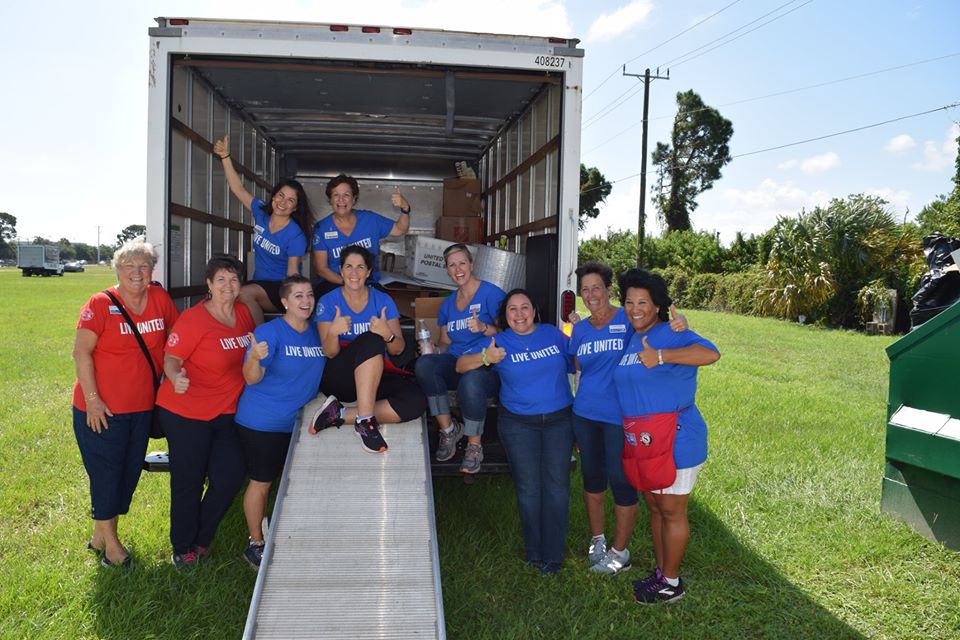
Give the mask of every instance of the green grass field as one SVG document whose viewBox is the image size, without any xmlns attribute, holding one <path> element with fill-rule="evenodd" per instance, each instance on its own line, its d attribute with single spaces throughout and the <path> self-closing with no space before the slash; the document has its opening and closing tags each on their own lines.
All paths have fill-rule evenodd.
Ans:
<svg viewBox="0 0 960 640">
<path fill-rule="evenodd" d="M 484 477 L 469 485 L 454 477 L 434 480 L 448 638 L 960 638 L 960 556 L 929 542 L 879 511 L 888 366 L 883 350 L 893 339 L 820 329 L 770 320 L 691 311 L 687 314 L 693 328 L 719 345 L 723 359 L 700 373 L 699 404 L 710 426 L 710 457 L 689 504 L 692 535 L 683 570 L 689 596 L 672 607 L 639 607 L 630 601 L 630 582 L 644 575 L 653 561 L 642 515 L 631 547 L 636 569 L 613 579 L 589 574 L 584 557 L 588 534 L 578 478 L 574 478 L 568 560 L 560 576 L 545 579 L 525 568 L 511 479 Z M 255 576 L 239 558 L 247 540 L 239 502 L 227 515 L 214 546 L 215 557 L 192 574 L 182 576 L 170 566 L 167 537 L 168 491 L 166 474 L 144 474 L 129 516 L 121 521 L 121 537 L 132 546 L 136 564 L 129 573 L 101 569 L 85 546 L 89 531 L 87 486 L 71 427 L 70 392 L 74 377 L 70 353 L 78 308 L 94 292 L 113 283 L 112 271 L 99 267 L 60 278 L 21 278 L 18 269 L 0 269 L 0 472 L 0 507 L 6 526 L 0 541 L 0 638 L 234 638 L 242 631 Z"/>
</svg>

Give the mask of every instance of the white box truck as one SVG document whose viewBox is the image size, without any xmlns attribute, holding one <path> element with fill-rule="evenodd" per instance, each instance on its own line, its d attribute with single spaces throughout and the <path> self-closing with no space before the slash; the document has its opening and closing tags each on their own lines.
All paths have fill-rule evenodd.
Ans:
<svg viewBox="0 0 960 640">
<path fill-rule="evenodd" d="M 44 277 L 55 276 L 63 276 L 64 270 L 59 258 L 59 247 L 48 245 L 26 244 L 17 246 L 17 265 L 22 271 L 22 277 L 28 277 L 34 275 L 39 275 Z"/>
<path fill-rule="evenodd" d="M 147 210 L 147 239 L 158 247 L 161 257 L 155 274 L 183 306 L 205 294 L 204 265 L 211 255 L 224 252 L 244 258 L 250 246 L 250 215 L 230 193 L 211 145 L 226 133 L 231 135 L 232 156 L 248 190 L 264 200 L 279 177 L 295 177 L 303 183 L 319 218 L 329 213 L 323 187 L 330 178 L 342 172 L 360 181 L 360 207 L 395 216 L 389 194 L 398 185 L 412 205 L 411 232 L 432 235 L 443 201 L 442 179 L 455 177 L 458 160 L 475 168 L 480 180 L 484 244 L 499 245 L 526 256 L 526 282 L 546 320 L 559 321 L 563 307 L 573 308 L 577 249 L 580 139 L 583 51 L 574 39 L 485 34 L 377 26 L 260 22 L 182 18 L 157 18 L 158 26 L 150 29 Z"/>
</svg>

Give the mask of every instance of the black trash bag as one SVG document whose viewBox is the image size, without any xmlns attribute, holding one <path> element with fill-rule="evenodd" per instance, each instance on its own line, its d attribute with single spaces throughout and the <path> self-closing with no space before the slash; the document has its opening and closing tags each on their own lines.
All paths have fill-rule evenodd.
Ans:
<svg viewBox="0 0 960 640">
<path fill-rule="evenodd" d="M 912 327 L 921 324 L 960 299 L 960 271 L 944 271 L 944 268 L 956 264 L 950 253 L 960 249 L 960 238 L 952 238 L 935 233 L 923 239 L 924 252 L 929 269 L 921 278 L 919 287 L 912 299 L 913 307 L 910 313 Z"/>
</svg>

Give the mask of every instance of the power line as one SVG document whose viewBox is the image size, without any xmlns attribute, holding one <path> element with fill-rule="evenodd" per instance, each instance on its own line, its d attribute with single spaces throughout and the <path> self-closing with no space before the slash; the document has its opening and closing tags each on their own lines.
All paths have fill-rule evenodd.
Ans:
<svg viewBox="0 0 960 640">
<path fill-rule="evenodd" d="M 798 0 L 790 0 L 771 11 L 709 42 L 683 54 L 664 64 L 659 65 L 657 69 L 666 67 L 671 63 L 686 57 L 739 31 L 773 14 Z M 584 128 L 590 126 L 610 113 L 638 92 L 629 88 L 608 103 L 594 114 L 587 118 Z M 740 35 L 679 63 L 675 66 L 682 64 L 742 37 L 767 25 L 812 2 L 814 0 L 808 0 L 804 3 Z M 635 60 L 645 54 L 640 55 L 627 62 Z M 603 82 L 610 80 L 611 74 Z"/>
<path fill-rule="evenodd" d="M 622 66 L 634 61 L 656 50 L 711 19 L 725 10 L 741 1 L 742 0 L 735 0 L 719 10 L 673 36 L 631 59 L 620 65 L 598 85 L 583 97 L 584 102 L 594 93 L 608 81 L 615 76 Z"/>
<path fill-rule="evenodd" d="M 747 103 L 772 97 L 776 97 L 811 89 L 822 87 L 889 72 L 960 56 L 960 51 L 949 54 L 885 68 L 845 77 L 805 86 L 789 89 L 754 97 L 742 99 L 718 105 L 714 108 L 719 108 Z M 631 124 L 616 134 L 588 150 L 585 154 L 589 154 L 610 142 L 621 137 L 624 133 L 641 124 L 642 120 Z M 666 115 L 650 118 L 650 120 L 660 120 L 699 112 L 712 107 L 705 107 L 700 109 L 679 112 L 675 115 Z"/>
<path fill-rule="evenodd" d="M 932 109 L 907 115 L 842 131 L 766 148 L 752 151 L 731 156 L 731 160 L 737 158 L 743 157 L 800 145 L 815 141 L 826 139 L 864 130 L 904 120 L 954 108 L 960 107 L 960 101 L 958 101 L 947 105 Z M 628 180 L 640 176 L 642 173 L 636 173 L 616 180 L 608 181 L 611 185 Z M 580 192 L 587 193 L 601 187 L 596 187 Z"/>
</svg>

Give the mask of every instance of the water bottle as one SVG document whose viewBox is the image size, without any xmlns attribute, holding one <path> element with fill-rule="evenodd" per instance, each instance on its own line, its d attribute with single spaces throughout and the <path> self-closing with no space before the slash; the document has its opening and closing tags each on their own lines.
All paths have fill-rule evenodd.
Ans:
<svg viewBox="0 0 960 640">
<path fill-rule="evenodd" d="M 435 353 L 435 349 L 430 332 L 426 325 L 424 320 L 418 320 L 418 327 L 417 338 L 421 355 L 433 354 Z"/>
</svg>

